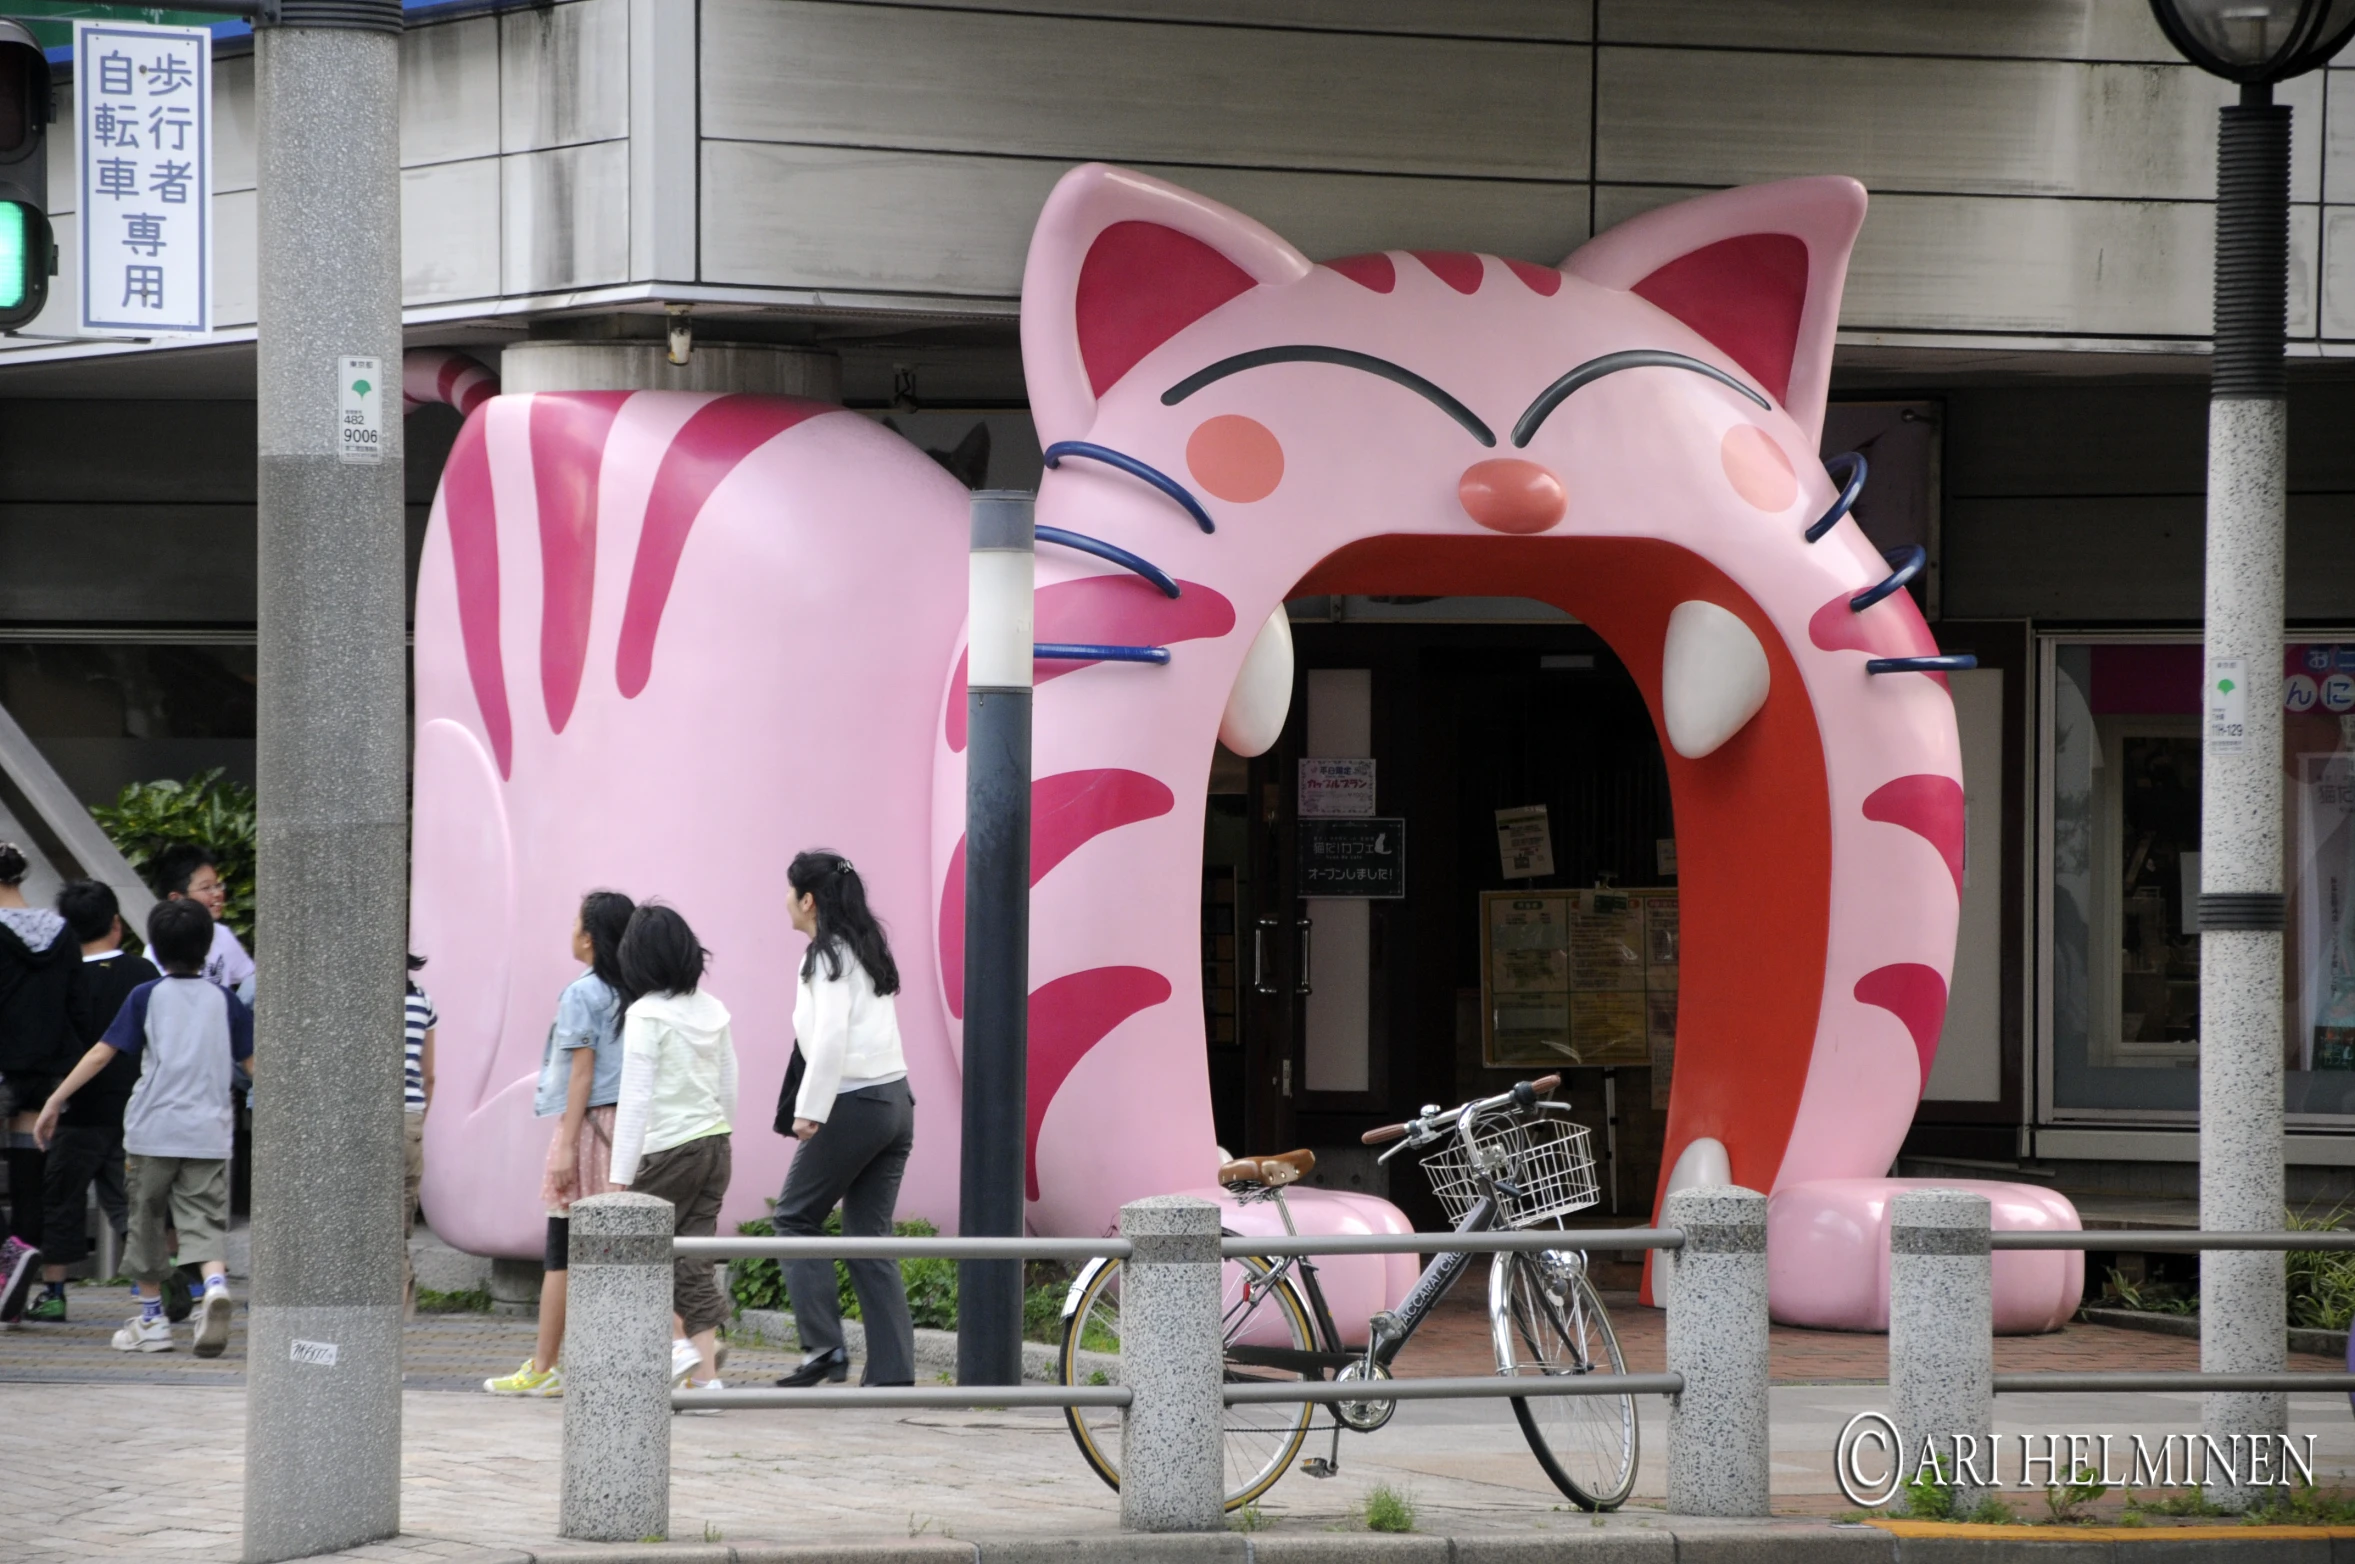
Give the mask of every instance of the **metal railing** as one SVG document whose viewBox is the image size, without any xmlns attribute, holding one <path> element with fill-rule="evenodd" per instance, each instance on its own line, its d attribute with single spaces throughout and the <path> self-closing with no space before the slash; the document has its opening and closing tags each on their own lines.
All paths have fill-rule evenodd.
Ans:
<svg viewBox="0 0 2355 1564">
<path fill-rule="evenodd" d="M 673 1410 L 792 1409 L 1118 1408 L 1126 1448 L 1167 1451 L 1171 1460 L 1138 1458 L 1121 1490 L 1123 1524 L 1134 1529 L 1197 1529 L 1220 1524 L 1220 1406 L 1656 1394 L 1679 1399 L 1668 1447 L 1670 1509 L 1693 1514 L 1767 1514 L 1766 1448 L 1754 1433 L 1767 1388 L 1764 1198 L 1746 1190 L 1705 1190 L 1671 1196 L 1670 1227 L 1290 1236 L 1222 1235 L 1214 1203 L 1172 1197 L 1123 1207 L 1121 1236 L 1100 1238 L 671 1237 L 666 1203 L 628 1194 L 578 1201 L 572 1209 L 561 1533 L 581 1539 L 636 1539 L 667 1528 L 669 1415 Z M 677 1260 L 999 1259 L 1120 1260 L 1124 1265 L 1120 1384 L 672 1389 L 669 1377 L 669 1271 Z M 1680 1252 L 1667 1304 L 1674 1321 L 1667 1372 L 1228 1383 L 1216 1370 L 1225 1332 L 1217 1265 L 1232 1258 L 1646 1249 Z M 1209 1480 L 1208 1496 L 1184 1490 L 1187 1471 Z"/>
</svg>

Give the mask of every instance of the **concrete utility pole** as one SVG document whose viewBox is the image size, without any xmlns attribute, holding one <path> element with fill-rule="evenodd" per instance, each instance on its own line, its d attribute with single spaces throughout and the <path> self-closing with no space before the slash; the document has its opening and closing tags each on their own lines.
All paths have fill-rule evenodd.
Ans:
<svg viewBox="0 0 2355 1564">
<path fill-rule="evenodd" d="M 2206 725 L 2202 764 L 2200 939 L 2200 1216 L 2206 1230 L 2271 1230 L 2284 1218 L 2283 898 L 2281 761 L 2287 398 L 2284 357 L 2291 110 L 2273 103 L 2270 84 L 2243 85 L 2240 104 L 2221 110 L 2205 575 Z M 2202 1368 L 2219 1373 L 2277 1373 L 2285 1368 L 2285 1268 L 2278 1252 L 2203 1252 L 2200 1268 Z M 2203 1397 L 2203 1430 L 2229 1450 L 2232 1435 L 2286 1435 L 2286 1395 L 2270 1392 L 2214 1392 Z M 2209 1485 L 2233 1509 L 2259 1496 L 2236 1481 Z"/>
<path fill-rule="evenodd" d="M 283 0 L 277 24 L 257 28 L 258 203 L 259 689 L 258 1034 L 244 1558 L 255 1564 L 347 1548 L 398 1533 L 401 1412 L 401 1022 L 407 918 L 403 469 L 397 388 L 400 370 L 399 0 Z M 375 359 L 373 378 L 344 361 Z"/>
</svg>

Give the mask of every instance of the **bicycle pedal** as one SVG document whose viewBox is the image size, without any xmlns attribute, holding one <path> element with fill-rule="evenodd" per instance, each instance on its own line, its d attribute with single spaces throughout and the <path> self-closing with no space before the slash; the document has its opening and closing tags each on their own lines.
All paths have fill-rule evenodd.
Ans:
<svg viewBox="0 0 2355 1564">
<path fill-rule="evenodd" d="M 1312 1457 L 1302 1461 L 1301 1470 L 1311 1478 L 1330 1478 L 1337 1475 L 1337 1465 L 1329 1459 L 1320 1457 Z"/>
</svg>

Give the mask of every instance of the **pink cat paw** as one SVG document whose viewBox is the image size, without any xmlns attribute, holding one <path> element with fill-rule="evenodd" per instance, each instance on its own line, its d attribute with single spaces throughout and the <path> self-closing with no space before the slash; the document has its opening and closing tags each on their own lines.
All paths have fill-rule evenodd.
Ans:
<svg viewBox="0 0 2355 1564">
<path fill-rule="evenodd" d="M 1956 1189 L 1985 1196 L 1990 1201 L 1992 1226 L 1997 1231 L 2076 1231 L 2082 1224 L 2067 1197 L 2038 1186 L 1978 1180 L 1861 1178 L 1816 1180 L 1787 1186 L 1771 1195 L 1768 1210 L 1769 1292 L 1771 1317 L 1780 1324 L 1877 1333 L 1889 1328 L 1889 1206 L 1895 1195 L 1914 1188 Z M 2084 1257 L 2080 1251 L 2013 1251 L 1993 1256 L 1993 1326 L 1998 1335 L 2036 1334 L 2057 1329 L 2076 1311 L 2083 1291 Z"/>
</svg>

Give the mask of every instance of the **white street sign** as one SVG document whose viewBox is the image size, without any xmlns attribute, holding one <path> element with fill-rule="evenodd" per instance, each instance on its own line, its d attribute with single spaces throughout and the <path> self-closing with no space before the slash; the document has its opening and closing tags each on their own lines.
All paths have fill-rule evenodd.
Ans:
<svg viewBox="0 0 2355 1564">
<path fill-rule="evenodd" d="M 174 336 L 207 334 L 211 327 L 213 237 L 211 219 L 211 33 L 205 28 L 76 21 L 74 49 L 79 181 L 76 219 L 80 242 L 79 331 L 94 336 Z"/>
</svg>

